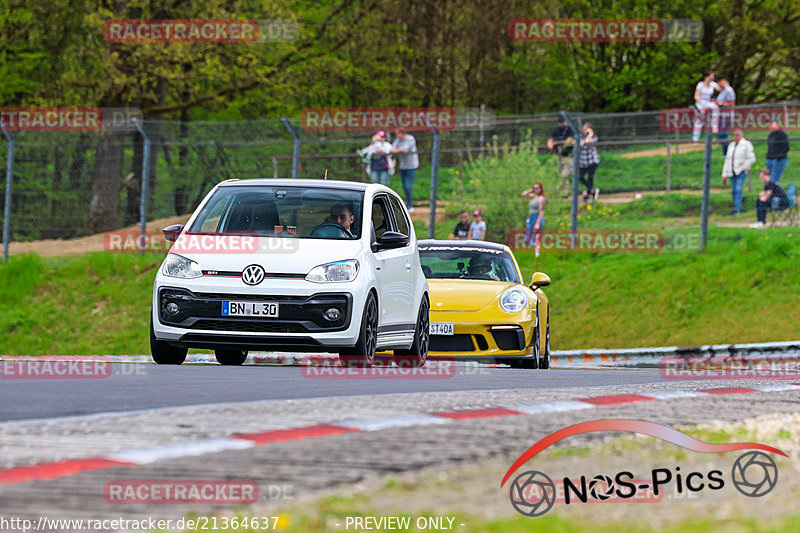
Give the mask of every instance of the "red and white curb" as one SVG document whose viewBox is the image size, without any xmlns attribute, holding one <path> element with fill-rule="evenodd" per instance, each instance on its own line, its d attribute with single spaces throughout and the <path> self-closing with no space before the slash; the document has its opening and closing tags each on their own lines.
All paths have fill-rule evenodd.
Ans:
<svg viewBox="0 0 800 533">
<path fill-rule="evenodd" d="M 642 394 L 617 394 L 566 400 L 488 408 L 413 414 L 390 417 L 373 417 L 341 420 L 328 423 L 255 433 L 237 434 L 222 438 L 210 438 L 120 451 L 88 458 L 71 459 L 0 469 L 0 485 L 55 479 L 85 472 L 150 464 L 160 461 L 200 456 L 225 451 L 233 451 L 282 442 L 299 441 L 308 439 L 352 433 L 376 431 L 393 428 L 448 424 L 457 421 L 510 416 L 547 414 L 622 405 L 639 402 L 647 402 L 716 395 L 742 394 L 764 392 L 779 392 L 800 390 L 800 382 L 747 387 L 728 387 L 699 390 L 681 390 L 657 392 Z"/>
</svg>

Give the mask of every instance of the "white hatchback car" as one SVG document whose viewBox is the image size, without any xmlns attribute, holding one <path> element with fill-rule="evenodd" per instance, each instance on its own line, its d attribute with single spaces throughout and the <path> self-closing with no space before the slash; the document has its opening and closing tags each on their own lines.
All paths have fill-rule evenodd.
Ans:
<svg viewBox="0 0 800 533">
<path fill-rule="evenodd" d="M 219 364 L 242 365 L 249 350 L 280 350 L 296 352 L 337 352 L 346 366 L 371 366 L 376 351 L 393 350 L 396 363 L 421 367 L 426 362 L 429 343 L 429 290 L 422 270 L 414 230 L 402 199 L 388 187 L 376 184 L 315 180 L 250 179 L 221 182 L 205 198 L 185 226 L 171 226 L 163 231 L 167 239 L 174 242 L 154 281 L 150 340 L 153 359 L 158 364 L 182 364 L 189 348 L 214 349 Z"/>
</svg>

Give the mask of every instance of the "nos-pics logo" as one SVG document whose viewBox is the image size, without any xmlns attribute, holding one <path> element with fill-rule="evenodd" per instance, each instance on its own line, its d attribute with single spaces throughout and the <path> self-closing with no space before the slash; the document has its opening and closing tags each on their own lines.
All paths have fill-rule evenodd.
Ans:
<svg viewBox="0 0 800 533">
<path fill-rule="evenodd" d="M 535 444 L 519 457 L 507 472 L 501 483 L 501 488 L 521 466 L 550 445 L 575 435 L 603 431 L 620 431 L 649 435 L 678 445 L 693 451 L 706 453 L 748 450 L 734 461 L 729 473 L 723 470 L 695 471 L 683 472 L 679 466 L 654 468 L 646 475 L 635 478 L 633 473 L 626 471 L 573 478 L 564 477 L 555 481 L 545 473 L 537 470 L 528 470 L 516 476 L 508 487 L 511 505 L 521 514 L 531 517 L 538 517 L 548 512 L 557 501 L 567 505 L 603 501 L 625 502 L 630 501 L 660 501 L 667 488 L 678 494 L 696 493 L 706 490 L 720 490 L 730 482 L 740 494 L 752 498 L 764 496 L 776 486 L 778 478 L 777 464 L 767 452 L 787 456 L 784 452 L 764 444 L 748 443 L 712 444 L 700 441 L 669 427 L 647 421 L 619 419 L 590 421 L 567 427 L 549 435 Z"/>
</svg>

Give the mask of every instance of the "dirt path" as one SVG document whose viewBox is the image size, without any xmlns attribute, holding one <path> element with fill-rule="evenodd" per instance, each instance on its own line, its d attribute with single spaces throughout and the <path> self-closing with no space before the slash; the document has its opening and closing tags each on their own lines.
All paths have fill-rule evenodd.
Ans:
<svg viewBox="0 0 800 533">
<path fill-rule="evenodd" d="M 81 254 L 100 251 L 104 251 L 104 234 L 100 233 L 74 239 L 56 239 L 25 242 L 11 242 L 9 246 L 9 255 L 29 253 L 33 253 L 43 256 L 56 256 L 72 254 Z M 191 215 L 186 215 L 170 217 L 154 220 L 147 224 L 147 231 L 159 231 L 165 227 L 175 224 L 185 224 Z M 125 228 L 119 231 L 138 231 L 140 225 L 136 224 Z"/>
<path fill-rule="evenodd" d="M 632 202 L 646 196 L 660 196 L 668 193 L 664 190 L 650 191 L 634 191 L 618 193 L 604 194 L 601 188 L 598 202 L 605 204 L 619 204 Z M 702 196 L 702 190 L 694 189 L 678 189 L 670 191 L 670 193 L 683 194 L 698 196 Z M 710 193 L 721 193 L 728 192 L 728 189 L 718 188 L 712 188 Z"/>
<path fill-rule="evenodd" d="M 620 154 L 621 157 L 630 159 L 642 157 L 662 156 L 666 158 L 666 145 L 662 148 L 650 149 L 646 150 L 626 152 L 627 153 Z M 670 145 L 670 150 L 672 154 L 687 153 L 687 152 L 702 151 L 705 149 L 705 143 L 682 143 Z M 716 142 L 713 146 L 717 146 Z"/>
</svg>

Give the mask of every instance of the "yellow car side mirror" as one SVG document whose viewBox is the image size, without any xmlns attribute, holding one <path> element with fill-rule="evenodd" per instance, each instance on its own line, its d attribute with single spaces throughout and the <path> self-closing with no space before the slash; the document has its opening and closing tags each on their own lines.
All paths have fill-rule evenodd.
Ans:
<svg viewBox="0 0 800 533">
<path fill-rule="evenodd" d="M 551 280 L 545 273 L 541 272 L 535 272 L 532 276 L 530 286 L 534 290 L 551 284 Z"/>
</svg>

